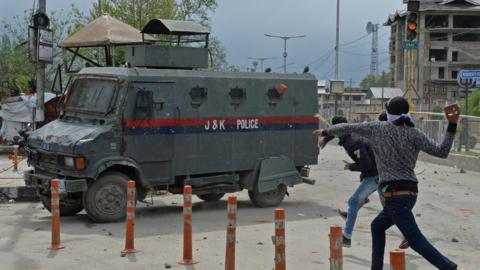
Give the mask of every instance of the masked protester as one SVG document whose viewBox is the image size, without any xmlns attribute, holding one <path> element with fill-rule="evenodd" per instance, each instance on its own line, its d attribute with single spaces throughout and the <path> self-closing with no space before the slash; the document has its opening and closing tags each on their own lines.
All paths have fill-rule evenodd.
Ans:
<svg viewBox="0 0 480 270">
<path fill-rule="evenodd" d="M 379 174 L 381 190 L 385 199 L 385 206 L 371 224 L 372 240 L 372 270 L 383 270 L 385 243 L 385 231 L 392 226 L 396 225 L 409 243 L 412 248 L 440 270 L 457 270 L 457 265 L 444 256 L 434 247 L 430 243 L 421 232 L 415 220 L 412 210 L 416 202 L 418 193 L 418 181 L 414 172 L 419 152 L 422 151 L 434 156 L 442 158 L 447 158 L 453 142 L 459 117 L 459 108 L 455 106 L 451 112 L 445 114 L 449 124 L 443 142 L 438 145 L 431 140 L 421 131 L 414 126 L 412 117 L 409 113 L 409 103 L 402 97 L 394 97 L 387 103 L 387 122 L 373 122 L 358 124 L 344 124 L 336 125 L 326 130 L 316 130 L 316 134 L 322 137 L 350 134 L 354 133 L 366 138 L 375 143 L 371 144 L 376 158 L 376 163 Z"/>
<path fill-rule="evenodd" d="M 345 161 L 344 169 L 347 170 L 360 172 L 360 184 L 352 195 L 348 201 L 348 212 L 338 210 L 339 214 L 347 221 L 343 233 L 343 247 L 350 247 L 352 235 L 358 212 L 363 205 L 369 201 L 368 198 L 372 193 L 378 190 L 379 184 L 379 180 L 373 151 L 368 140 L 357 135 L 353 134 L 347 134 L 339 137 L 339 143 L 345 150 L 354 163 L 349 163 Z M 332 125 L 347 123 L 347 119 L 345 117 L 337 116 L 332 119 Z M 334 138 L 333 135 L 320 140 L 318 145 L 322 148 L 326 146 L 326 144 Z"/>
</svg>

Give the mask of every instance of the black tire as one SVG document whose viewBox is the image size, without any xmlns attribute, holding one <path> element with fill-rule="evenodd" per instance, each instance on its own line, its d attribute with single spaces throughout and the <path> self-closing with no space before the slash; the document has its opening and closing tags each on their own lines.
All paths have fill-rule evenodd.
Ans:
<svg viewBox="0 0 480 270">
<path fill-rule="evenodd" d="M 273 207 L 279 205 L 283 200 L 287 192 L 287 187 L 284 185 L 278 185 L 276 190 L 271 191 L 262 193 L 258 192 L 257 188 L 256 187 L 254 191 L 249 191 L 248 193 L 251 201 L 254 205 L 261 208 L 266 207 Z"/>
<path fill-rule="evenodd" d="M 89 186 L 84 196 L 84 201 L 85 209 L 89 217 L 92 221 L 101 223 L 110 222 L 115 222 L 124 220 L 126 216 L 127 188 L 127 184 L 129 179 L 126 175 L 116 172 L 109 172 L 102 175 Z"/>
<path fill-rule="evenodd" d="M 60 216 L 73 216 L 75 215 L 84 209 L 83 204 L 82 197 L 83 196 L 79 195 L 71 198 L 67 198 L 66 200 L 60 200 Z M 41 202 L 46 209 L 51 212 L 51 198 L 52 197 L 41 194 L 39 196 Z"/>
<path fill-rule="evenodd" d="M 215 202 L 220 200 L 225 194 L 226 193 L 210 193 L 212 194 L 207 194 L 197 195 L 197 197 L 206 202 Z"/>
</svg>

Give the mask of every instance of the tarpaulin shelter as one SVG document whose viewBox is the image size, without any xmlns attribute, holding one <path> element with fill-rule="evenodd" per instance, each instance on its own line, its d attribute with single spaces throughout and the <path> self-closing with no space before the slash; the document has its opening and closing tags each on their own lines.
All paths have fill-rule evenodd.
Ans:
<svg viewBox="0 0 480 270">
<path fill-rule="evenodd" d="M 73 58 L 66 66 L 66 72 L 76 72 L 71 70 L 71 68 L 76 57 L 79 57 L 91 64 L 95 66 L 102 66 L 99 62 L 80 54 L 80 48 L 104 48 L 105 52 L 105 60 L 106 66 L 111 66 L 114 64 L 113 53 L 113 48 L 116 46 L 132 45 L 155 41 L 155 39 L 149 35 L 144 35 L 137 29 L 111 16 L 104 14 L 88 24 L 78 31 L 60 43 L 59 47 L 74 54 Z"/>
<path fill-rule="evenodd" d="M 11 142 L 14 136 L 19 136 L 18 132 L 26 128 L 27 123 L 32 123 L 33 117 L 33 111 L 36 107 L 36 102 L 37 98 L 36 95 L 20 95 L 22 96 L 12 97 L 2 101 L 1 106 L 0 112 L 0 116 L 2 119 L 2 125 L 0 131 L 0 135 L 3 139 Z M 52 93 L 45 93 L 44 102 L 46 103 L 56 97 L 56 95 Z M 36 122 L 44 122 L 44 113 L 37 113 L 35 117 Z"/>
</svg>

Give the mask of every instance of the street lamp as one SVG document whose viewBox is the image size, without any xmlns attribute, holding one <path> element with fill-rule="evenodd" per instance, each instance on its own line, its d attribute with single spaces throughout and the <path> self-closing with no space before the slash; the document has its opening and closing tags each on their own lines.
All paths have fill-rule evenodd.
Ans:
<svg viewBox="0 0 480 270">
<path fill-rule="evenodd" d="M 303 38 L 307 36 L 306 35 L 294 36 L 279 36 L 267 34 L 263 34 L 267 37 L 276 38 L 282 39 L 284 42 L 284 50 L 283 54 L 284 62 L 283 69 L 284 67 L 284 73 L 288 72 L 287 71 L 287 55 L 288 57 L 287 50 L 287 41 L 291 39 L 299 38 Z"/>
<path fill-rule="evenodd" d="M 255 61 L 260 61 L 260 70 L 263 71 L 264 71 L 264 61 L 269 60 L 277 59 L 277 57 L 261 58 L 247 57 L 247 59 Z"/>
</svg>

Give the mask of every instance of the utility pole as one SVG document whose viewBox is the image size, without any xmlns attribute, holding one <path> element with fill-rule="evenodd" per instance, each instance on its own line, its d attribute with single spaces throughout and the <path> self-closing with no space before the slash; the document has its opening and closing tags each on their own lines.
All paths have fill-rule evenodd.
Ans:
<svg viewBox="0 0 480 270">
<path fill-rule="evenodd" d="M 335 75 L 334 79 L 337 80 L 339 79 L 339 43 L 340 23 L 340 0 L 337 0 L 337 7 L 336 28 L 336 34 L 335 55 Z M 334 95 L 335 100 L 334 107 L 334 115 L 337 116 L 338 110 L 338 95 L 336 92 Z"/>
<path fill-rule="evenodd" d="M 367 30 L 367 34 L 372 34 L 372 40 L 371 57 L 370 70 L 370 74 L 376 77 L 378 77 L 379 73 L 378 50 L 378 36 L 379 24 L 375 24 L 371 22 L 368 22 L 366 29 Z"/>
<path fill-rule="evenodd" d="M 36 127 L 36 122 L 38 118 L 44 118 L 42 117 L 44 116 L 39 114 L 44 114 L 44 102 L 45 80 L 45 69 L 46 65 L 43 63 L 39 63 L 38 61 L 36 71 L 36 83 L 37 89 L 36 98 L 36 102 L 35 117 L 33 122 L 34 126 L 35 129 Z M 39 0 L 39 12 L 46 14 L 46 0 Z"/>
<path fill-rule="evenodd" d="M 277 57 L 261 58 L 247 57 L 247 59 L 257 61 L 261 62 L 260 63 L 260 67 L 262 73 L 264 70 L 264 61 L 269 60 L 277 59 Z"/>
<path fill-rule="evenodd" d="M 284 68 L 284 73 L 287 73 L 287 55 L 288 57 L 287 50 L 287 41 L 291 39 L 299 38 L 303 38 L 307 36 L 306 35 L 296 36 L 278 36 L 267 34 L 263 34 L 267 37 L 276 38 L 282 39 L 284 42 L 284 50 L 283 55 L 284 61 L 283 70 Z"/>
<path fill-rule="evenodd" d="M 349 84 L 350 88 L 349 91 L 350 89 L 349 105 L 349 122 L 353 121 L 352 120 L 352 100 L 354 95 L 353 90 L 353 82 L 352 78 L 350 78 L 350 82 Z"/>
<path fill-rule="evenodd" d="M 102 0 L 98 0 L 98 2 L 99 16 L 103 15 L 102 14 Z"/>
<path fill-rule="evenodd" d="M 340 24 L 340 0 L 337 0 L 337 8 L 336 27 L 336 36 L 335 55 L 335 79 L 339 80 L 339 42 Z"/>
</svg>

